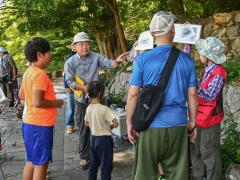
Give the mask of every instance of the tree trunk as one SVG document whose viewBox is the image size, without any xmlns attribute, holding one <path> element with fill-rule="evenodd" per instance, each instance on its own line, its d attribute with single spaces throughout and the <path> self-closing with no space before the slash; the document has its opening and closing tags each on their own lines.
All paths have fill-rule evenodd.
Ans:
<svg viewBox="0 0 240 180">
<path fill-rule="evenodd" d="M 173 13 L 174 14 L 177 16 L 186 14 L 184 7 L 183 0 L 169 0 L 170 6 Z"/>
<path fill-rule="evenodd" d="M 191 18 L 187 15 L 186 9 L 184 5 L 183 0 L 169 0 L 170 8 L 171 6 L 172 13 L 178 17 L 178 23 L 184 23 L 186 21 L 190 21 Z"/>
<path fill-rule="evenodd" d="M 116 59 L 123 51 L 121 50 L 121 46 L 119 46 L 119 41 L 115 24 L 115 20 L 113 16 L 108 16 L 104 15 L 100 17 L 100 18 L 104 25 L 100 27 L 98 26 L 94 26 L 92 25 L 94 32 L 96 41 L 97 41 L 100 51 L 100 53 L 104 56 L 112 59 Z"/>
<path fill-rule="evenodd" d="M 117 5 L 116 0 L 102 0 L 103 2 L 107 4 L 112 11 L 113 12 L 116 24 L 116 27 L 120 42 L 122 51 L 125 52 L 127 52 L 128 51 L 127 46 L 127 42 L 125 38 L 124 32 L 122 26 L 120 22 L 120 18 L 118 9 Z"/>
</svg>

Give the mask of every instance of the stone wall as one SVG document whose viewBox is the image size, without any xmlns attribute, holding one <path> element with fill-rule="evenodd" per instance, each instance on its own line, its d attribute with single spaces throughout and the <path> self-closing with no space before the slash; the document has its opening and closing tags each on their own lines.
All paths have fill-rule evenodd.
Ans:
<svg viewBox="0 0 240 180">
<path fill-rule="evenodd" d="M 230 115 L 238 119 L 239 124 L 240 126 L 240 87 L 230 86 L 225 86 L 223 90 L 224 108 L 225 115 L 225 119 L 228 118 L 227 115 Z M 110 93 L 112 93 L 114 92 L 118 94 L 119 93 L 123 90 L 127 93 L 122 97 L 122 101 L 125 102 L 126 102 L 128 92 L 130 88 L 129 81 L 130 83 L 131 73 L 133 72 L 129 71 L 125 71 L 127 72 L 122 72 L 116 79 L 116 80 L 113 84 L 110 89 Z"/>
</svg>

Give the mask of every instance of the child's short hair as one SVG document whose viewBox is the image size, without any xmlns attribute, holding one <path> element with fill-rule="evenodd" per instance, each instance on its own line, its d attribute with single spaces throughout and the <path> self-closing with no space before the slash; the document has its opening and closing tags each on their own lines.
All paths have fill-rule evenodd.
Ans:
<svg viewBox="0 0 240 180">
<path fill-rule="evenodd" d="M 34 62 L 37 61 L 37 53 L 38 51 L 42 53 L 43 55 L 50 50 L 50 45 L 46 39 L 39 37 L 35 37 L 37 38 L 34 38 L 30 40 L 26 43 L 24 51 L 26 59 L 30 62 Z"/>
<path fill-rule="evenodd" d="M 100 98 L 101 100 L 104 95 L 105 88 L 104 84 L 98 81 L 93 81 L 89 83 L 87 89 L 88 93 L 90 98 L 97 98 L 100 92 Z"/>
</svg>

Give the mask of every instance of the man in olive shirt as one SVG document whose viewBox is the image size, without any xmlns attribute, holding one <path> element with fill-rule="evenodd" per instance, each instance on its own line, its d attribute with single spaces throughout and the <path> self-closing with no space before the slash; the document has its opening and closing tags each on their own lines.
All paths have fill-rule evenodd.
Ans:
<svg viewBox="0 0 240 180">
<path fill-rule="evenodd" d="M 14 105 L 14 95 L 12 85 L 12 72 L 10 71 L 10 67 L 12 67 L 13 71 L 13 79 L 16 80 L 17 78 L 17 69 L 14 61 L 11 56 L 10 57 L 5 49 L 6 48 L 0 47 L 0 84 L 3 91 L 6 97 L 7 97 L 7 89 L 9 93 L 10 99 L 9 107 L 13 107 Z"/>
</svg>

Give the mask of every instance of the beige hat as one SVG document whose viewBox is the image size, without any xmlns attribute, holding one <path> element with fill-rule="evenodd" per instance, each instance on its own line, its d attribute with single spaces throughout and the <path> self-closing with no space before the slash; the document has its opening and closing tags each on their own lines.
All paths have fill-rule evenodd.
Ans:
<svg viewBox="0 0 240 180">
<path fill-rule="evenodd" d="M 88 34 L 84 32 L 79 32 L 81 33 L 77 33 L 74 37 L 74 40 L 72 44 L 72 46 L 77 42 L 85 41 L 89 41 L 91 43 L 94 41 L 90 40 Z"/>
<path fill-rule="evenodd" d="M 161 36 L 167 34 L 172 28 L 174 24 L 174 23 L 177 19 L 177 17 L 173 14 L 171 14 L 167 12 L 163 11 L 160 11 L 154 15 L 149 26 L 151 32 L 159 32 L 159 31 L 162 33 L 154 34 L 154 36 Z"/>
</svg>

